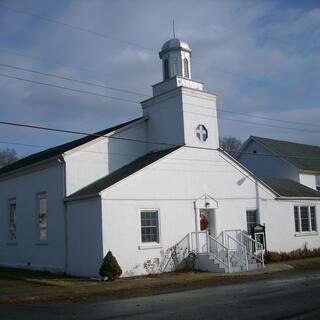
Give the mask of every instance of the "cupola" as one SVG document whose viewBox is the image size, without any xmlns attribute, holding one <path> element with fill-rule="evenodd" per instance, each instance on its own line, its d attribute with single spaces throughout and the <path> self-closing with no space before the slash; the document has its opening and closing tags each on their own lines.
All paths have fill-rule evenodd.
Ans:
<svg viewBox="0 0 320 320">
<path fill-rule="evenodd" d="M 164 81 L 176 76 L 182 77 L 186 78 L 191 79 L 191 64 L 190 66 L 191 51 L 192 51 L 187 43 L 176 38 L 174 38 L 165 42 L 162 47 L 160 53 L 159 51 L 159 56 L 162 61 L 163 73 L 163 79 Z"/>
</svg>

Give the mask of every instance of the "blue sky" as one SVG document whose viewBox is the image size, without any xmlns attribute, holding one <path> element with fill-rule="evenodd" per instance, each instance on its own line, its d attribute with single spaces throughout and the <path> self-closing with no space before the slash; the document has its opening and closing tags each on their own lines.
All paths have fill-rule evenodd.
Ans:
<svg viewBox="0 0 320 320">
<path fill-rule="evenodd" d="M 175 19 L 177 37 L 187 41 L 193 50 L 192 63 L 192 79 L 204 81 L 206 90 L 217 93 L 218 99 L 220 135 L 232 135 L 244 140 L 251 135 L 255 135 L 320 145 L 320 2 L 311 0 L 299 1 L 242 1 L 238 0 L 220 1 L 205 0 L 157 1 L 144 0 L 124 1 L 79 0 L 75 1 L 49 0 L 0 0 L 0 63 L 49 73 L 136 92 L 132 94 L 56 79 L 6 67 L 0 65 L 0 74 L 29 79 L 131 100 L 127 102 L 47 87 L 11 79 L 0 77 L 0 121 L 10 121 L 90 132 L 96 131 L 141 115 L 140 101 L 151 95 L 151 85 L 161 81 L 161 64 L 157 53 L 165 41 L 171 37 L 172 18 Z M 78 137 L 72 135 L 60 134 L 0 126 L 1 142 L 52 146 Z M 0 147 L 15 147 L 22 155 L 42 150 L 41 148 L 1 143 Z M 249 114 L 255 118 L 224 111 L 230 111 Z M 288 122 L 271 121 L 261 118 L 270 118 Z"/>
</svg>

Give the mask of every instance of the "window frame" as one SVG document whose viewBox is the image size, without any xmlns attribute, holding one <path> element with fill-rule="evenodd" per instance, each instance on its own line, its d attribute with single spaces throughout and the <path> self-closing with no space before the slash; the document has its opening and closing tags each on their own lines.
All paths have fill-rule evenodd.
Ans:
<svg viewBox="0 0 320 320">
<path fill-rule="evenodd" d="M 164 63 L 164 80 L 166 80 L 170 79 L 170 74 L 169 59 L 167 58 L 166 57 L 163 63 Z"/>
<path fill-rule="evenodd" d="M 36 200 L 36 204 L 35 209 L 36 207 L 35 213 L 36 217 L 35 218 L 36 223 L 35 238 L 36 239 L 35 244 L 41 245 L 45 245 L 48 244 L 48 201 L 47 194 L 44 190 L 43 192 L 40 192 L 36 193 L 36 197 L 35 202 Z M 40 234 L 40 229 L 41 231 L 40 224 L 40 200 L 41 200 L 46 198 L 46 239 L 41 239 Z"/>
<path fill-rule="evenodd" d="M 255 225 L 259 224 L 258 217 L 258 209 L 256 208 L 247 208 L 246 211 L 246 222 L 247 232 L 250 236 L 251 234 L 251 230 L 248 230 L 248 212 L 256 211 L 255 212 Z M 251 221 L 250 224 L 253 224 Z"/>
<path fill-rule="evenodd" d="M 16 198 L 10 198 L 9 200 L 8 198 L 7 217 L 8 224 L 7 233 L 7 244 L 13 245 L 17 244 L 17 204 Z M 14 205 L 15 205 L 15 237 L 13 240 L 11 237 L 11 206 Z"/>
<path fill-rule="evenodd" d="M 140 249 L 145 249 L 160 248 L 162 247 L 161 236 L 161 228 L 160 209 L 158 208 L 140 208 L 138 213 L 139 229 L 139 241 L 140 245 L 137 247 Z M 142 212 L 157 212 L 157 216 L 158 238 L 158 242 L 154 241 L 150 242 L 143 242 L 142 239 L 142 229 L 141 216 Z"/>
<path fill-rule="evenodd" d="M 313 234 L 317 234 L 318 232 L 317 217 L 317 209 L 316 205 L 309 205 L 303 204 L 301 205 L 294 205 L 294 211 L 293 209 L 294 215 L 294 226 L 295 234 L 298 235 Z M 301 217 L 301 208 L 307 208 L 307 212 L 308 216 L 307 218 L 308 224 L 308 230 L 302 230 L 303 226 L 302 220 Z M 314 213 L 314 219 L 312 219 L 312 212 L 311 208 L 314 208 L 313 215 Z M 313 230 L 313 229 L 313 224 L 315 228 L 315 230 Z"/>
<path fill-rule="evenodd" d="M 183 60 L 183 61 L 184 77 L 190 79 L 189 63 L 189 60 L 185 57 Z"/>
</svg>

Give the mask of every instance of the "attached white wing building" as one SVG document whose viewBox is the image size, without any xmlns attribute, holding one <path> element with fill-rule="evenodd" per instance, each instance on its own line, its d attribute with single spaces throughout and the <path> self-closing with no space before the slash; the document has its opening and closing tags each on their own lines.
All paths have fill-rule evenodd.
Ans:
<svg viewBox="0 0 320 320">
<path fill-rule="evenodd" d="M 253 175 L 242 165 L 220 149 L 217 121 L 216 95 L 205 91 L 202 83 L 191 79 L 191 50 L 187 44 L 177 39 L 171 39 L 164 44 L 160 53 L 163 68 L 163 81 L 153 86 L 153 97 L 141 103 L 143 114 L 140 118 L 48 150 L 26 157 L 0 170 L 0 265 L 50 270 L 81 276 L 97 276 L 104 255 L 111 249 L 122 268 L 124 276 L 139 275 L 150 271 L 146 265 L 151 265 L 154 272 L 170 271 L 193 251 L 197 254 L 196 265 L 199 269 L 213 271 L 239 271 L 261 266 L 263 250 L 259 244 L 246 233 L 255 224 L 265 225 L 265 243 L 268 250 L 285 251 L 301 248 L 306 244 L 309 248 L 320 247 L 319 225 L 320 193 L 296 182 L 287 190 L 278 185 L 264 182 Z M 298 227 L 304 226 L 307 218 L 308 230 Z"/>
</svg>

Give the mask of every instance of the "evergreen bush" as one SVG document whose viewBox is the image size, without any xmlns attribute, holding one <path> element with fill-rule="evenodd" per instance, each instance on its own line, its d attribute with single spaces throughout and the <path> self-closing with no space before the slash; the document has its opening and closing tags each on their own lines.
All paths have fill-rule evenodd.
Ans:
<svg viewBox="0 0 320 320">
<path fill-rule="evenodd" d="M 109 250 L 103 261 L 99 271 L 100 276 L 105 278 L 106 276 L 108 279 L 108 280 L 112 281 L 119 277 L 122 273 L 122 270 L 118 263 L 116 259 L 113 255 L 111 251 Z"/>
</svg>

